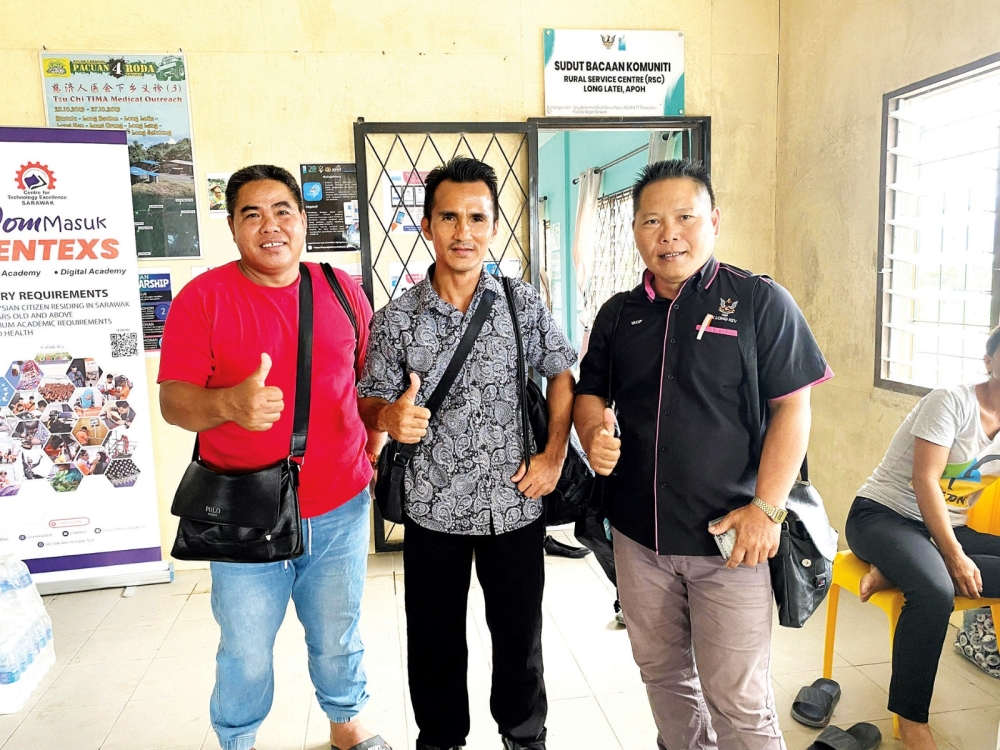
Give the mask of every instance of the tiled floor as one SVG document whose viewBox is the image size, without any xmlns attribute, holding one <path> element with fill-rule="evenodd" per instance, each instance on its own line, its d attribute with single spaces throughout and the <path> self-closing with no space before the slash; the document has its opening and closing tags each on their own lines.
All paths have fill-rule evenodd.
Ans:
<svg viewBox="0 0 1000 750">
<path fill-rule="evenodd" d="M 46 604 L 53 620 L 58 660 L 22 714 L 0 717 L 0 746 L 5 750 L 80 750 L 215 749 L 219 746 L 208 724 L 208 698 L 212 685 L 217 629 L 210 612 L 208 572 L 179 572 L 172 584 L 139 588 L 129 599 L 119 589 L 46 597 Z M 655 750 L 655 731 L 626 633 L 612 625 L 613 591 L 591 557 L 581 561 L 548 557 L 543 641 L 549 701 L 549 749 L 554 750 Z M 368 726 L 382 733 L 399 750 L 413 747 L 416 733 L 406 692 L 402 561 L 397 554 L 370 557 L 362 623 L 372 699 L 363 716 Z M 882 613 L 846 594 L 841 598 L 835 674 L 844 691 L 833 721 L 843 726 L 871 720 L 883 729 L 883 748 L 902 748 L 892 737 L 885 692 L 890 676 L 887 626 Z M 981 673 L 954 653 L 948 640 L 936 688 L 931 720 L 941 750 L 994 750 L 1000 711 L 1000 682 Z M 328 747 L 328 726 L 313 696 L 307 673 L 302 629 L 290 611 L 276 643 L 276 695 L 273 709 L 258 735 L 257 750 L 318 750 Z M 793 694 L 820 675 L 825 611 L 819 611 L 802 631 L 775 628 L 773 658 L 775 692 L 789 750 L 805 750 L 818 732 L 796 724 L 788 715 Z M 498 750 L 499 742 L 488 708 L 490 652 L 481 592 L 474 588 L 468 622 L 473 730 L 467 742 L 470 750 Z"/>
</svg>

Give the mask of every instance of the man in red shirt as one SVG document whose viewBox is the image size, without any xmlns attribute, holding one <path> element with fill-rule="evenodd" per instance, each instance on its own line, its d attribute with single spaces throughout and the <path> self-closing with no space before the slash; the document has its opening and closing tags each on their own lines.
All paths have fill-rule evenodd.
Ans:
<svg viewBox="0 0 1000 750">
<path fill-rule="evenodd" d="M 291 596 L 306 635 L 310 673 L 319 703 L 331 721 L 331 745 L 341 750 L 390 750 L 387 742 L 365 730 L 356 717 L 368 699 L 358 624 L 368 550 L 371 465 L 367 448 L 370 438 L 359 417 L 354 383 L 362 368 L 372 308 L 350 276 L 336 272 L 358 322 L 358 337 L 318 265 L 304 264 L 315 288 L 312 380 L 308 444 L 300 474 L 299 496 L 306 553 L 292 561 L 271 563 L 212 563 L 212 610 L 221 630 L 216 686 L 210 701 L 211 720 L 223 750 L 250 750 L 273 699 L 273 644 Z M 234 172 L 227 187 L 229 222 L 241 259 L 202 274 L 184 287 L 172 304 L 164 329 L 159 376 L 161 411 L 166 421 L 199 434 L 200 457 L 212 468 L 226 472 L 252 471 L 288 457 L 292 428 L 297 358 L 299 265 L 307 223 L 296 178 L 282 168 L 260 164 Z"/>
</svg>

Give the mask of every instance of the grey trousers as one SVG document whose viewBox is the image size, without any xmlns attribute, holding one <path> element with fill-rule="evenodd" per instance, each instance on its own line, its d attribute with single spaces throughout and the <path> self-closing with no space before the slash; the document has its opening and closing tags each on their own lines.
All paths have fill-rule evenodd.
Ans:
<svg viewBox="0 0 1000 750">
<path fill-rule="evenodd" d="M 770 680 L 770 644 L 772 620 L 772 593 L 767 564 L 728 570 L 721 556 L 661 556 L 614 530 L 613 535 L 619 594 L 635 661 L 640 670 L 657 728 L 659 750 L 785 750 Z"/>
</svg>

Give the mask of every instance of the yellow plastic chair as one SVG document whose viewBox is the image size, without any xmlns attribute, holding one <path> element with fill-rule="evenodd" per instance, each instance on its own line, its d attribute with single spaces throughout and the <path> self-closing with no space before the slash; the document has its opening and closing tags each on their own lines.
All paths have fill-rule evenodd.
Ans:
<svg viewBox="0 0 1000 750">
<path fill-rule="evenodd" d="M 869 572 L 869 565 L 858 558 L 851 551 L 838 552 L 833 567 L 832 582 L 828 596 L 823 671 L 823 678 L 832 679 L 832 674 L 837 614 L 841 587 L 858 596 L 861 578 Z M 969 527 L 977 530 L 1000 535 L 1000 502 L 997 498 L 999 481 L 983 492 L 983 496 L 969 512 Z M 903 593 L 897 589 L 890 589 L 872 594 L 867 603 L 877 606 L 887 614 L 889 622 L 890 654 L 895 630 L 904 601 Z M 991 607 L 994 623 L 1000 625 L 1000 599 L 981 598 L 975 601 L 958 595 L 955 599 L 955 611 L 963 611 L 987 606 Z M 894 736 L 900 738 L 898 716 L 893 714 Z"/>
</svg>

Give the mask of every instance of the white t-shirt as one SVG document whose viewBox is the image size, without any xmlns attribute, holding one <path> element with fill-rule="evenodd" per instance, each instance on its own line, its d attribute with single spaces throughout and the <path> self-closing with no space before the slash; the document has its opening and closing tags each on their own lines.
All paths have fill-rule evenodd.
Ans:
<svg viewBox="0 0 1000 750">
<path fill-rule="evenodd" d="M 950 448 L 948 463 L 940 481 L 952 526 L 966 525 L 968 510 L 978 499 L 982 491 L 1000 476 L 1000 433 L 992 442 L 983 429 L 974 385 L 961 385 L 932 391 L 917 404 L 897 430 L 882 461 L 858 492 L 859 496 L 878 502 L 914 520 L 922 520 L 915 493 L 911 485 L 915 438 L 919 437 L 934 444 Z"/>
</svg>

